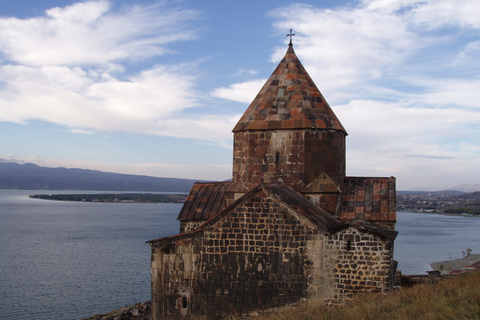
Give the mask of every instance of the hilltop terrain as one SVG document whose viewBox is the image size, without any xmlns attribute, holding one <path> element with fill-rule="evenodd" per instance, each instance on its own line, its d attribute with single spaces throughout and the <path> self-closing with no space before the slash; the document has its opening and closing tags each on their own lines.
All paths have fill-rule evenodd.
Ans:
<svg viewBox="0 0 480 320">
<path fill-rule="evenodd" d="M 24 164 L 0 162 L 0 189 L 44 190 L 82 190 L 113 191 L 145 191 L 168 192 L 188 192 L 193 184 L 197 180 L 170 178 L 162 178 L 147 176 L 123 174 L 105 172 L 93 170 L 80 169 L 52 168 L 43 167 L 33 164 Z"/>
<path fill-rule="evenodd" d="M 476 191 L 471 193 L 467 193 L 453 190 L 446 190 L 448 191 L 430 192 L 401 191 L 397 191 L 397 211 L 443 213 L 459 214 L 476 215 L 480 215 L 480 191 Z"/>
<path fill-rule="evenodd" d="M 376 294 L 363 294 L 339 306 L 329 306 L 317 301 L 310 301 L 301 307 L 288 307 L 280 308 L 276 311 L 264 312 L 247 317 L 241 319 L 272 320 L 295 320 L 299 319 L 334 320 L 356 320 L 383 319 L 387 320 L 402 319 L 417 319 L 421 320 L 434 319 L 478 319 L 480 312 L 479 294 L 480 290 L 480 272 L 470 272 L 453 277 L 446 281 L 439 281 L 434 286 L 430 283 L 418 284 L 411 287 L 405 287 L 388 295 Z M 120 308 L 109 313 L 99 314 L 83 320 L 97 320 L 119 318 L 123 316 L 127 319 L 151 319 L 150 302 Z M 138 313 L 138 316 L 125 316 Z"/>
</svg>

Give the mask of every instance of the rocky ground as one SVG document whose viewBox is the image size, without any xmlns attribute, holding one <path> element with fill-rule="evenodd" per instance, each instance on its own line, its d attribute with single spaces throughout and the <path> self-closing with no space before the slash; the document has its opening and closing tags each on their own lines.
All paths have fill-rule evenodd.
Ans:
<svg viewBox="0 0 480 320">
<path fill-rule="evenodd" d="M 83 320 L 151 320 L 151 314 L 150 301 L 146 301 L 148 302 L 138 303 L 132 306 L 125 306 L 105 314 L 98 314 L 91 317 L 82 319 Z"/>
</svg>

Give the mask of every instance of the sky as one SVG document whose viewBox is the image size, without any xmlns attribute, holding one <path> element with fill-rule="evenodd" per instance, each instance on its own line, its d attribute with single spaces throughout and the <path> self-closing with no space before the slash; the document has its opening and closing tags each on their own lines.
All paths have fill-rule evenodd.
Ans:
<svg viewBox="0 0 480 320">
<path fill-rule="evenodd" d="M 347 176 L 396 176 L 398 190 L 442 190 L 465 184 L 480 184 L 480 0 L 399 0 L 315 1 L 295 2 L 279 0 L 209 1 L 100 0 L 89 1 L 49 0 L 0 0 L 0 161 L 37 164 L 41 166 L 91 169 L 111 172 L 204 180 L 227 180 L 232 176 L 233 135 L 231 130 L 286 52 L 289 39 L 286 35 L 292 27 L 295 52 L 347 131 Z"/>
</svg>

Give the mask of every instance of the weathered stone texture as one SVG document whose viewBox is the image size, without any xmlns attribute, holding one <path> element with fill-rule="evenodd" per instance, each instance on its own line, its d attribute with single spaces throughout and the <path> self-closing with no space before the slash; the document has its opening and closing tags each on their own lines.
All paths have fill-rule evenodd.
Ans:
<svg viewBox="0 0 480 320">
<path fill-rule="evenodd" d="M 348 228 L 329 234 L 306 217 L 260 190 L 251 194 L 204 227 L 195 231 L 152 243 L 152 314 L 158 314 L 155 319 L 166 319 L 183 314 L 213 317 L 219 315 L 243 315 L 255 310 L 272 308 L 297 302 L 302 298 L 320 298 L 333 302 L 352 297 L 359 292 L 388 292 L 390 288 L 390 265 L 393 254 L 393 247 L 391 242 L 376 235 L 361 232 L 354 228 Z"/>
<path fill-rule="evenodd" d="M 152 294 L 155 295 L 153 309 L 164 315 L 180 314 L 183 308 L 191 314 L 204 314 L 209 316 L 221 314 L 245 314 L 253 310 L 285 305 L 297 301 L 301 298 L 319 294 L 323 285 L 323 251 L 324 235 L 318 232 L 318 227 L 279 203 L 274 201 L 262 192 L 247 200 L 209 228 L 195 234 L 190 238 L 170 243 L 168 239 L 152 244 Z M 187 309 L 182 307 L 183 297 L 187 298 Z"/>
<path fill-rule="evenodd" d="M 296 303 L 305 298 L 319 298 L 332 304 L 351 297 L 360 292 L 376 292 L 387 293 L 392 288 L 394 271 L 393 250 L 395 216 L 395 178 L 345 177 L 345 138 L 347 133 L 299 61 L 291 44 L 285 56 L 234 128 L 233 174 L 231 182 L 194 184 L 180 213 L 181 233 L 170 237 L 149 241 L 152 248 L 152 313 L 155 320 L 184 317 L 206 316 L 213 319 L 220 316 L 244 315 L 259 309 L 269 309 Z"/>
<path fill-rule="evenodd" d="M 327 174 L 340 187 L 345 175 L 345 135 L 343 131 L 306 129 L 302 130 L 247 131 L 235 132 L 234 139 L 233 172 L 233 183 L 244 187 L 248 190 L 263 182 L 268 183 L 275 183 L 279 180 L 293 188 L 296 192 L 300 192 L 322 174 Z"/>
<path fill-rule="evenodd" d="M 180 221 L 180 233 L 184 233 L 192 231 L 196 229 L 207 220 L 194 220 L 192 221 Z"/>
<path fill-rule="evenodd" d="M 391 291 L 391 265 L 393 257 L 393 241 L 388 239 L 383 239 L 377 235 L 360 232 L 354 228 L 349 228 L 329 236 L 326 241 L 325 251 L 330 253 L 329 255 L 332 268 L 329 271 L 335 285 L 336 291 L 331 297 L 330 301 L 334 302 L 347 298 L 352 298 L 357 294 L 362 292 L 375 293 L 387 293 Z"/>
</svg>

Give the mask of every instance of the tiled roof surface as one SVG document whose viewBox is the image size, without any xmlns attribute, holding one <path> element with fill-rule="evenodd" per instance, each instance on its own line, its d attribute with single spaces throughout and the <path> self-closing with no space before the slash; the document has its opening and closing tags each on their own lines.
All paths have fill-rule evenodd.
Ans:
<svg viewBox="0 0 480 320">
<path fill-rule="evenodd" d="M 232 182 L 216 182 L 214 183 L 195 183 L 192 188 L 181 210 L 177 219 L 181 221 L 200 220 L 207 220 L 217 215 L 220 211 L 224 209 L 224 193 L 226 189 Z"/>
<path fill-rule="evenodd" d="M 361 219 L 368 221 L 373 221 L 396 222 L 396 210 L 395 177 L 386 178 L 366 177 L 346 177 L 343 184 L 341 205 L 340 212 L 340 220 Z"/>
<path fill-rule="evenodd" d="M 346 132 L 338 119 L 310 77 L 297 57 L 291 45 L 290 44 L 285 56 L 267 81 L 241 118 L 233 130 L 233 132 L 250 130 L 268 130 L 301 129 L 311 128 L 340 130 Z"/>
</svg>

